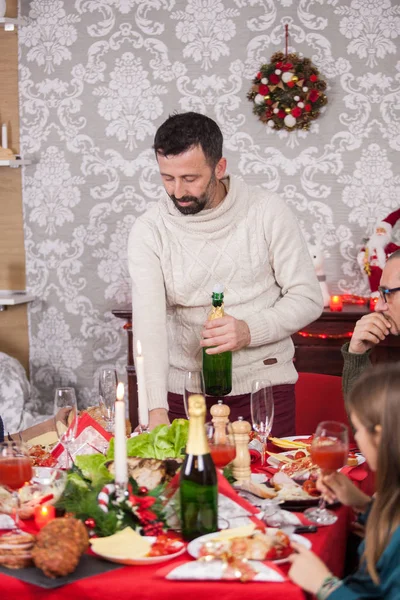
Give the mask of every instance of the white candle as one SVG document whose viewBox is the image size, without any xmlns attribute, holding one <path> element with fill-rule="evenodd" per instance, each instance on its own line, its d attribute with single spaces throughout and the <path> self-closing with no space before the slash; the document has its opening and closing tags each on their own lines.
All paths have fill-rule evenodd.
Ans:
<svg viewBox="0 0 400 600">
<path fill-rule="evenodd" d="M 127 465 L 126 429 L 125 420 L 124 383 L 119 383 L 117 387 L 117 398 L 115 404 L 115 428 L 114 451 L 115 481 L 118 484 L 126 484 L 128 480 Z"/>
<path fill-rule="evenodd" d="M 145 377 L 144 362 L 144 358 L 142 355 L 141 345 L 140 341 L 137 341 L 137 350 L 136 363 L 135 363 L 138 387 L 138 410 L 139 424 L 143 426 L 147 426 L 149 421 L 148 416 L 148 409 L 147 394 Z"/>
<path fill-rule="evenodd" d="M 1 144 L 3 148 L 7 149 L 8 147 L 8 137 L 7 124 L 5 123 L 2 124 L 1 133 Z"/>
</svg>

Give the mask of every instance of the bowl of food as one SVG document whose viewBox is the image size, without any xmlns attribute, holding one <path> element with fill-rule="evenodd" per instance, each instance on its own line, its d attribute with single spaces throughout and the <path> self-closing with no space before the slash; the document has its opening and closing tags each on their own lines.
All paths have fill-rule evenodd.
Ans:
<svg viewBox="0 0 400 600">
<path fill-rule="evenodd" d="M 60 469 L 48 467 L 34 467 L 31 481 L 26 484 L 18 491 L 20 502 L 19 517 L 23 519 L 28 519 L 33 515 L 35 507 L 40 504 L 53 504 L 57 502 L 64 490 L 67 480 L 67 472 Z M 14 508 L 14 500 L 10 491 L 5 488 L 0 486 L 0 513 L 11 514 Z"/>
</svg>

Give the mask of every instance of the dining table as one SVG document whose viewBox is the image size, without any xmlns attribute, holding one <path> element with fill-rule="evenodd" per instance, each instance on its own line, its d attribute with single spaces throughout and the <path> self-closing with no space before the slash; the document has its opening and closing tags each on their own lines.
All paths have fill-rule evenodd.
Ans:
<svg viewBox="0 0 400 600">
<path fill-rule="evenodd" d="M 290 562 L 275 566 L 285 579 L 281 582 L 200 581 L 196 580 L 185 581 L 167 580 L 165 575 L 184 562 L 195 560 L 186 552 L 176 558 L 157 564 L 128 566 L 120 565 L 114 570 L 100 574 L 83 578 L 54 589 L 46 589 L 24 582 L 13 576 L 12 570 L 7 574 L 0 573 L 1 600 L 106 600 L 110 598 L 118 600 L 149 600 L 160 599 L 187 600 L 192 597 L 207 597 L 207 600 L 242 600 L 244 592 L 266 600 L 304 600 L 308 597 L 302 589 L 290 581 L 288 577 Z M 332 525 L 317 528 L 316 533 L 302 534 L 312 543 L 312 549 L 327 565 L 334 575 L 342 577 L 345 563 L 347 541 L 354 515 L 350 508 L 339 505 L 332 508 L 337 516 L 337 521 Z M 348 473 L 367 493 L 373 490 L 373 477 L 365 463 Z M 25 521 L 25 529 L 34 533 L 35 527 L 32 521 Z M 252 471 L 263 472 L 258 461 L 252 464 Z M 301 511 L 298 515 L 304 523 Z"/>
</svg>

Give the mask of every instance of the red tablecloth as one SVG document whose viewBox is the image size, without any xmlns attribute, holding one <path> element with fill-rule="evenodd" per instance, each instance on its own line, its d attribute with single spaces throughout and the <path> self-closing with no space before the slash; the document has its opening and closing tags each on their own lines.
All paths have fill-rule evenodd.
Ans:
<svg viewBox="0 0 400 600">
<path fill-rule="evenodd" d="M 234 582 L 180 582 L 165 580 L 164 575 L 167 567 L 173 568 L 184 560 L 192 560 L 187 553 L 173 561 L 151 566 L 138 566 L 126 567 L 100 575 L 81 580 L 53 590 L 47 590 L 20 581 L 11 576 L 0 575 L 1 600 L 103 600 L 108 597 L 120 600 L 152 600 L 156 598 L 180 600 L 188 600 L 189 596 L 198 597 L 203 593 L 207 600 L 242 600 L 243 593 L 259 595 L 264 600 L 304 600 L 305 596 L 303 591 L 289 581 L 281 583 L 251 583 L 245 584 Z M 351 511 L 344 507 L 337 508 L 338 520 L 334 525 L 319 529 L 316 533 L 306 536 L 312 543 L 312 548 L 328 565 L 337 576 L 342 574 Z M 285 576 L 290 565 L 279 565 Z"/>
<path fill-rule="evenodd" d="M 282 583 L 249 583 L 245 584 L 237 582 L 179 582 L 166 580 L 164 576 L 168 566 L 172 568 L 186 559 L 192 560 L 189 555 L 185 554 L 172 561 L 151 566 L 136 566 L 126 567 L 84 579 L 53 590 L 48 590 L 24 583 L 13 577 L 0 574 L 0 588 L 2 600 L 107 600 L 107 597 L 119 600 L 147 600 L 162 599 L 185 600 L 203 595 L 209 600 L 243 600 L 243 594 L 252 594 L 265 600 L 303 600 L 307 597 L 302 590 L 288 580 Z M 353 517 L 351 509 L 341 506 L 335 510 L 339 520 L 333 525 L 319 528 L 316 533 L 305 536 L 311 541 L 313 550 L 328 566 L 335 575 L 341 576 L 343 571 L 349 527 Z M 368 472 L 368 476 L 360 481 L 360 486 L 369 492 L 372 487 L 372 476 Z M 279 566 L 283 574 L 287 575 L 289 564 L 284 564 Z"/>
</svg>

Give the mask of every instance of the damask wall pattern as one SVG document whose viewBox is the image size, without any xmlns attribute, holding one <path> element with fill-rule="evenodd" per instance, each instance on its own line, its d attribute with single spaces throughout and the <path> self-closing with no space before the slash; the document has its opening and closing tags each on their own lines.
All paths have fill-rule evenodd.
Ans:
<svg viewBox="0 0 400 600">
<path fill-rule="evenodd" d="M 250 182 L 280 193 L 296 214 L 308 241 L 322 243 L 328 282 L 332 291 L 362 294 L 368 287 L 356 264 L 357 248 L 376 222 L 399 206 L 400 94 L 400 6 L 398 0 L 176 0 L 20 0 L 20 11 L 25 23 L 19 30 L 20 76 L 21 152 L 36 162 L 25 170 L 23 184 L 24 219 L 28 290 L 39 299 L 29 307 L 31 399 L 29 409 L 35 416 L 51 412 L 53 390 L 59 383 L 76 386 L 81 407 L 90 404 L 95 393 L 95 374 L 102 365 L 116 364 L 123 375 L 127 343 L 120 323 L 110 311 L 130 303 L 130 285 L 126 256 L 127 235 L 135 219 L 160 197 L 162 188 L 151 146 L 157 126 L 173 111 L 202 111 L 218 121 L 223 131 L 229 170 Z M 285 25 L 289 24 L 289 49 L 311 58 L 328 84 L 328 104 L 308 131 L 271 131 L 252 114 L 252 104 L 245 98 L 255 74 L 276 50 L 283 50 Z"/>
</svg>

